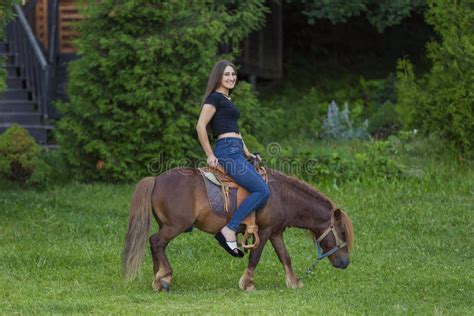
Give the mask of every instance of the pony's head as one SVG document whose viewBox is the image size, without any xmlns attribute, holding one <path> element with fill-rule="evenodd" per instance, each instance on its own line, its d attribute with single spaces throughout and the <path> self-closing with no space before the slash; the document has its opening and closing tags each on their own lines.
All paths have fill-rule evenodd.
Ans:
<svg viewBox="0 0 474 316">
<path fill-rule="evenodd" d="M 354 241 L 354 233 L 351 219 L 349 217 L 345 212 L 339 209 L 335 209 L 331 214 L 330 220 L 325 223 L 323 228 L 322 226 L 318 236 L 314 231 L 313 235 L 318 247 L 318 258 L 321 259 L 327 256 L 334 267 L 345 269 L 350 263 L 350 255 Z"/>
</svg>

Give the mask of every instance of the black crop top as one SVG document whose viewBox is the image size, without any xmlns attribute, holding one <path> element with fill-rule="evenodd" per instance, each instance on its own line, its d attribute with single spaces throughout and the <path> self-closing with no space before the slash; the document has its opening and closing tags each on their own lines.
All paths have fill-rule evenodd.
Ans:
<svg viewBox="0 0 474 316">
<path fill-rule="evenodd" d="M 229 132 L 233 132 L 240 133 L 237 122 L 240 116 L 240 110 L 226 97 L 222 94 L 214 91 L 205 100 L 204 104 L 209 104 L 213 105 L 216 109 L 216 111 L 210 122 L 211 127 L 212 131 L 214 137 L 217 138 L 218 135 Z"/>
</svg>

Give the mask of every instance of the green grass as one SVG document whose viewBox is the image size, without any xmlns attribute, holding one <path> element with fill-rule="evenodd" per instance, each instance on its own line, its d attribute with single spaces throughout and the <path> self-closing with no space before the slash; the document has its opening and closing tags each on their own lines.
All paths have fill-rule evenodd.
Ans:
<svg viewBox="0 0 474 316">
<path fill-rule="evenodd" d="M 0 189 L 0 314 L 16 313 L 65 314 L 75 313 L 124 314 L 191 313 L 258 314 L 272 313 L 333 314 L 473 314 L 474 273 L 472 245 L 474 192 L 474 170 L 448 161 L 442 162 L 426 158 L 412 160 L 422 168 L 421 176 L 391 182 L 381 179 L 345 183 L 338 188 L 328 186 L 321 189 L 351 215 L 356 231 L 356 245 L 351 264 L 347 270 L 332 269 L 327 259 L 320 263 L 313 274 L 304 279 L 305 288 L 294 290 L 285 288 L 283 268 L 268 243 L 256 272 L 256 292 L 246 293 L 239 290 L 238 281 L 246 265 L 246 261 L 232 258 L 219 248 L 212 236 L 198 231 L 181 235 L 170 244 L 167 253 L 174 270 L 172 293 L 156 293 L 151 290 L 152 268 L 148 248 L 140 277 L 130 284 L 120 278 L 120 258 L 127 221 L 129 201 L 134 185 L 85 184 L 74 183 L 49 187 L 43 191 L 24 189 L 3 183 Z M 287 229 L 285 239 L 297 274 L 302 275 L 315 256 L 313 245 L 306 232 L 298 229 Z"/>
</svg>

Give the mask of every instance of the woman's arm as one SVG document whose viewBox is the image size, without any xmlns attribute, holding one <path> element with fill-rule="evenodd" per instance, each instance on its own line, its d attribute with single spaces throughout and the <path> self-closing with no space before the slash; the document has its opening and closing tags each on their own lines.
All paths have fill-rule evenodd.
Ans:
<svg viewBox="0 0 474 316">
<path fill-rule="evenodd" d="M 249 151 L 245 144 L 244 140 L 242 138 L 243 145 L 243 149 L 245 156 L 252 158 L 253 158 L 257 157 Z"/>
<path fill-rule="evenodd" d="M 216 111 L 215 106 L 208 104 L 203 104 L 196 128 L 199 140 L 201 145 L 205 152 L 207 156 L 207 162 L 210 167 L 216 167 L 218 163 L 217 159 L 214 154 L 211 147 L 207 133 L 206 127 L 212 118 Z"/>
</svg>

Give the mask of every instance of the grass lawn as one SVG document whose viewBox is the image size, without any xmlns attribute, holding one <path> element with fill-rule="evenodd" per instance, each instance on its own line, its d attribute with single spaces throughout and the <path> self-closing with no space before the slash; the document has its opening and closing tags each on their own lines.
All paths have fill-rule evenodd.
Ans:
<svg viewBox="0 0 474 316">
<path fill-rule="evenodd" d="M 238 281 L 246 265 L 246 260 L 233 259 L 219 247 L 212 236 L 198 231 L 181 235 L 170 244 L 167 253 L 175 272 L 171 293 L 156 293 L 151 290 L 152 268 L 148 250 L 140 277 L 130 284 L 120 278 L 121 251 L 127 222 L 129 200 L 135 185 L 81 184 L 76 183 L 52 186 L 43 191 L 22 189 L 3 183 L 0 188 L 0 314 L 39 313 L 157 314 L 161 313 L 262 314 L 266 313 L 337 314 L 473 314 L 474 285 L 473 242 L 474 173 L 472 169 L 426 158 L 416 160 L 424 171 L 416 177 L 395 181 L 368 179 L 362 182 L 349 182 L 337 187 L 328 186 L 320 188 L 352 217 L 356 233 L 356 245 L 351 264 L 345 271 L 332 268 L 327 259 L 320 263 L 313 274 L 304 279 L 305 288 L 293 290 L 285 288 L 284 271 L 269 243 L 266 248 L 255 275 L 257 291 L 245 294 L 238 287 Z M 306 231 L 288 228 L 285 239 L 297 274 L 302 275 L 315 256 L 314 248 Z"/>
</svg>

